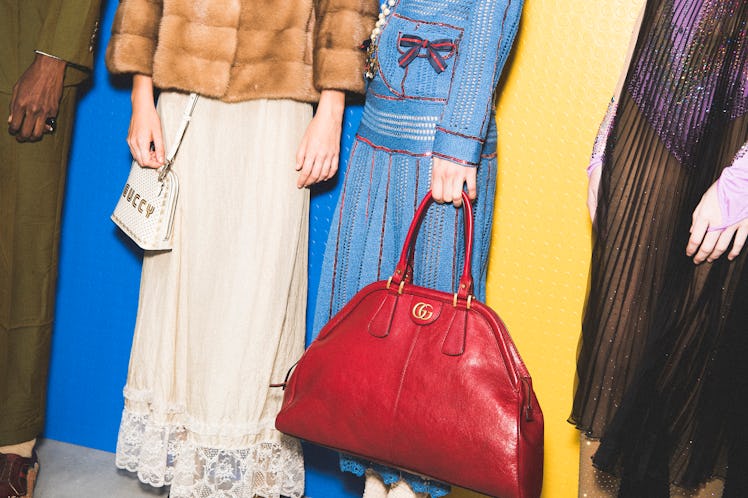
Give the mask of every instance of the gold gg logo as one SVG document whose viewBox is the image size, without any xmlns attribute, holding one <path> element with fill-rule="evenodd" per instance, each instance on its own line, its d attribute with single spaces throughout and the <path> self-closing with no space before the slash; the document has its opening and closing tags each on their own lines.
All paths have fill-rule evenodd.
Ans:
<svg viewBox="0 0 748 498">
<path fill-rule="evenodd" d="M 412 316 L 418 320 L 427 321 L 431 319 L 433 315 L 433 306 L 427 303 L 420 302 L 413 306 L 412 312 Z"/>
</svg>

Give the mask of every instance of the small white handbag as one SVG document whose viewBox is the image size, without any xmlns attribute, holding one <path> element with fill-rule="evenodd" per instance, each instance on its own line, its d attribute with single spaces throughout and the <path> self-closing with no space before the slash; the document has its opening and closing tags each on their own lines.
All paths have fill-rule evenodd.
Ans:
<svg viewBox="0 0 748 498">
<path fill-rule="evenodd" d="M 142 167 L 135 161 L 132 162 L 131 169 L 125 186 L 111 217 L 114 223 L 126 233 L 137 245 L 146 250 L 172 250 L 173 227 L 179 188 L 177 175 L 172 171 L 171 167 L 191 118 L 198 94 L 192 93 L 189 97 L 181 122 L 169 151 L 165 159 L 165 164 L 158 169 Z"/>
</svg>

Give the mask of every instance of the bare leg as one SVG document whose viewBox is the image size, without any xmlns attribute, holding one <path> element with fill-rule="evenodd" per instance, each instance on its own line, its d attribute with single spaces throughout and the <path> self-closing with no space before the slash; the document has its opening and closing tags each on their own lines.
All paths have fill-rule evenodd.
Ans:
<svg viewBox="0 0 748 498">
<path fill-rule="evenodd" d="M 596 451 L 599 445 L 599 441 L 591 440 L 581 433 L 580 440 L 579 484 L 579 498 L 615 498 L 618 492 L 619 482 L 617 477 L 598 470 L 592 464 L 592 457 Z"/>
<path fill-rule="evenodd" d="M 579 498 L 613 498 L 617 497 L 619 482 L 617 477 L 594 468 L 592 464 L 592 458 L 599 445 L 599 441 L 589 439 L 581 434 L 580 443 L 579 490 Z M 721 497 L 724 485 L 722 479 L 714 479 L 698 490 L 685 490 L 672 485 L 670 493 L 671 498 L 702 498 Z"/>
<path fill-rule="evenodd" d="M 720 479 L 713 479 L 705 484 L 705 486 L 696 490 L 685 490 L 681 488 L 671 487 L 671 498 L 707 498 L 714 497 L 718 498 L 723 496 L 724 482 Z"/>
</svg>

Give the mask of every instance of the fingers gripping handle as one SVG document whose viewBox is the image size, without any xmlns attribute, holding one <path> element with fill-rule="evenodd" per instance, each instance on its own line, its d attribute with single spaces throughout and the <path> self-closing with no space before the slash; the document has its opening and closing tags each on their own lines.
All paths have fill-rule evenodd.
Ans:
<svg viewBox="0 0 748 498">
<path fill-rule="evenodd" d="M 430 190 L 426 195 L 417 209 L 405 240 L 400 259 L 391 278 L 391 283 L 398 286 L 410 280 L 416 240 L 422 222 L 433 199 Z M 473 282 L 471 274 L 472 247 L 473 235 L 473 219 L 472 206 L 468 194 L 462 192 L 465 229 L 465 254 L 463 270 L 457 292 L 457 298 L 464 300 L 471 295 L 473 288 Z"/>
</svg>

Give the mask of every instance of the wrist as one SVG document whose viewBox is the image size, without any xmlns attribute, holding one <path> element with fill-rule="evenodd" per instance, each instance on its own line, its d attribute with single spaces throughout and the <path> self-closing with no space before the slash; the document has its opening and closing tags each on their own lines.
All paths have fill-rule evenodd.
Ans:
<svg viewBox="0 0 748 498">
<path fill-rule="evenodd" d="M 131 102 L 134 107 L 141 104 L 148 104 L 153 105 L 154 101 L 152 77 L 140 74 L 135 74 L 133 77 L 133 85 L 131 95 Z"/>
<path fill-rule="evenodd" d="M 43 68 L 51 70 L 56 72 L 60 75 L 64 75 L 64 72 L 67 64 L 64 60 L 46 53 L 35 51 L 35 55 L 34 64 L 36 64 Z"/>
<path fill-rule="evenodd" d="M 317 109 L 317 113 L 322 113 L 328 116 L 342 119 L 345 107 L 345 92 L 338 90 L 328 90 L 330 89 L 321 91 L 319 103 Z"/>
<path fill-rule="evenodd" d="M 59 64 L 65 65 L 68 63 L 64 59 L 48 53 L 39 50 L 35 50 L 35 59 L 39 59 L 44 62 L 51 62 L 55 61 Z"/>
<path fill-rule="evenodd" d="M 453 131 L 448 130 L 437 125 L 433 145 L 432 154 L 434 156 L 465 167 L 476 167 L 480 162 L 480 158 L 484 145 L 484 141 L 479 138 L 461 134 Z"/>
<path fill-rule="evenodd" d="M 602 160 L 598 157 L 593 157 L 587 167 L 586 171 L 588 178 L 592 176 L 595 172 L 599 172 L 602 165 Z"/>
</svg>

